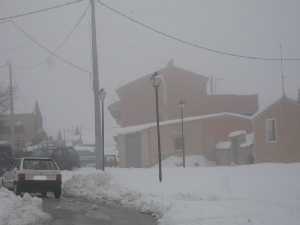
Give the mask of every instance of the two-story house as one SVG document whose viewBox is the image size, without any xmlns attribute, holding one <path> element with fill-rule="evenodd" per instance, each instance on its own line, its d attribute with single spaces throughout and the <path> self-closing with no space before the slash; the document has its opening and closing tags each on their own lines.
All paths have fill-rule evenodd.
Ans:
<svg viewBox="0 0 300 225">
<path fill-rule="evenodd" d="M 215 145 L 218 141 L 226 139 L 229 132 L 239 129 L 251 131 L 251 122 L 247 116 L 254 114 L 258 108 L 258 100 L 257 95 L 209 95 L 207 92 L 208 77 L 177 67 L 171 62 L 164 68 L 158 71 L 162 80 L 159 90 L 159 98 L 161 129 L 161 136 L 163 157 L 167 157 L 180 151 L 180 113 L 178 105 L 181 100 L 185 100 L 184 115 L 184 132 L 185 146 L 187 154 L 202 154 L 214 161 L 214 152 Z M 120 156 L 120 167 L 148 167 L 157 163 L 157 147 L 156 143 L 157 137 L 155 126 L 155 103 L 154 92 L 150 78 L 150 74 L 137 79 L 120 87 L 116 91 L 120 100 L 109 106 L 109 111 L 120 127 L 115 139 Z"/>
</svg>

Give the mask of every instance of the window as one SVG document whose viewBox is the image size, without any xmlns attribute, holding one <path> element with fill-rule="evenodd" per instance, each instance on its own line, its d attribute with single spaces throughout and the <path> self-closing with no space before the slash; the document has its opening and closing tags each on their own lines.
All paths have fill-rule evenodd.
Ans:
<svg viewBox="0 0 300 225">
<path fill-rule="evenodd" d="M 277 140 L 276 122 L 276 121 L 273 117 L 272 119 L 267 119 L 266 122 L 266 141 L 270 143 L 276 142 Z"/>
<path fill-rule="evenodd" d="M 23 169 L 34 170 L 56 170 L 58 169 L 55 164 L 52 160 L 42 159 L 25 159 L 23 162 Z"/>
</svg>

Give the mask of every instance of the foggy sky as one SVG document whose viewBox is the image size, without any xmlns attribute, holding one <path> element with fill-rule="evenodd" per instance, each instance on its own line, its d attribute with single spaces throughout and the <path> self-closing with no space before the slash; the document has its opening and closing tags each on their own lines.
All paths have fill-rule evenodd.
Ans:
<svg viewBox="0 0 300 225">
<path fill-rule="evenodd" d="M 300 2 L 295 0 L 253 0 L 249 1 L 231 0 L 224 1 L 214 0 L 189 0 L 185 1 L 163 0 L 142 1 L 138 0 L 105 0 L 108 4 L 152 26 L 190 41 L 212 48 L 244 54 L 271 57 L 280 57 L 279 44 L 283 43 L 283 56 L 300 57 L 300 35 L 298 22 L 300 18 L 299 12 Z M 275 100 L 281 95 L 280 72 L 280 63 L 247 60 L 215 55 L 215 54 L 183 45 L 146 30 L 97 5 L 97 26 L 99 57 L 100 83 L 108 92 L 107 105 L 117 99 L 114 90 L 122 84 L 165 66 L 170 59 L 174 59 L 176 65 L 200 74 L 219 77 L 224 79 L 218 83 L 218 93 L 259 94 L 260 106 L 263 106 Z M 71 128 L 77 125 L 82 126 L 85 132 L 93 134 L 93 105 L 92 80 L 90 76 L 66 65 L 51 57 L 47 63 L 32 71 L 14 69 L 14 80 L 17 85 L 17 97 L 16 104 L 17 112 L 32 112 L 35 100 L 39 101 L 47 132 L 56 137 L 58 129 Z M 51 49 L 55 48 L 70 30 L 87 6 L 89 0 L 72 6 L 32 16 L 20 18 L 16 20 L 26 30 L 35 36 L 38 40 Z M 0 29 L 0 65 L 10 59 L 14 65 L 30 66 L 46 58 L 48 53 L 34 45 L 11 26 L 1 24 Z M 83 22 L 74 33 L 69 41 L 58 54 L 83 67 L 91 70 L 90 34 L 89 19 L 89 12 Z M 62 3 L 62 0 L 0 0 L 0 17 L 29 11 Z M 300 62 L 284 62 L 284 69 L 288 96 L 295 98 L 297 89 L 300 85 L 300 79 L 298 73 L 300 69 Z M 116 126 L 108 112 L 106 112 L 107 145 L 112 145 L 111 137 Z M 8 76 L 6 69 L 0 69 L 1 84 L 7 84 Z"/>
</svg>

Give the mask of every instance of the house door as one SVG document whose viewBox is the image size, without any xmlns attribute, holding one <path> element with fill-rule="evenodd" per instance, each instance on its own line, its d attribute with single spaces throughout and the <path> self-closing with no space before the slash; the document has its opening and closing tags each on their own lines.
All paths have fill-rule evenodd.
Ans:
<svg viewBox="0 0 300 225">
<path fill-rule="evenodd" d="M 135 134 L 130 134 L 126 135 L 126 142 L 125 140 L 126 146 L 126 152 L 127 166 L 129 167 L 133 167 L 138 168 L 142 167 L 142 163 L 141 152 L 142 151 L 141 146 L 141 134 L 137 133 L 133 133 Z"/>
</svg>

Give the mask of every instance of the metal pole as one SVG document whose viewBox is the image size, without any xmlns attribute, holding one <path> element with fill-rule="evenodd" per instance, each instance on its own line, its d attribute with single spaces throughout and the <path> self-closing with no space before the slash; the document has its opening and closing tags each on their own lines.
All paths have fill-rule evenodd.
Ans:
<svg viewBox="0 0 300 225">
<path fill-rule="evenodd" d="M 95 9 L 95 4 L 94 0 L 90 0 L 91 8 L 91 20 L 92 42 L 92 49 L 93 71 L 93 83 L 94 97 L 95 125 L 95 143 L 96 165 L 96 169 L 100 169 L 104 170 L 103 159 L 103 154 L 101 151 L 101 128 L 100 109 L 100 105 L 98 93 L 99 91 L 99 79 L 98 62 L 97 41 L 96 34 L 96 30 Z"/>
<path fill-rule="evenodd" d="M 281 65 L 280 64 L 281 74 L 281 82 L 282 94 L 285 98 L 286 94 L 285 85 L 285 79 L 283 65 L 283 55 L 282 50 L 282 46 L 280 43 L 280 55 L 281 59 L 280 57 L 281 61 L 280 59 Z"/>
<path fill-rule="evenodd" d="M 212 75 L 210 78 L 210 94 L 213 95 L 214 93 L 214 78 Z"/>
<path fill-rule="evenodd" d="M 63 144 L 65 148 L 67 142 L 66 141 L 66 129 L 64 127 L 63 132 L 63 136 L 64 144 Z"/>
<path fill-rule="evenodd" d="M 156 109 L 156 115 L 157 131 L 157 135 L 158 151 L 159 168 L 159 181 L 162 182 L 162 173 L 161 156 L 161 149 L 160 136 L 160 132 L 159 115 L 159 104 L 158 99 L 159 101 L 158 96 L 158 86 L 153 87 L 155 88 L 155 93 Z"/>
<path fill-rule="evenodd" d="M 183 107 L 179 107 L 181 108 L 181 130 L 182 140 L 182 144 L 183 158 L 182 157 L 183 163 L 183 167 L 184 169 L 186 165 L 185 152 L 185 147 L 184 132 L 184 119 L 183 121 L 184 116 Z"/>
<path fill-rule="evenodd" d="M 102 150 L 101 148 L 102 154 L 102 158 L 103 162 L 102 160 L 103 166 L 103 171 L 105 168 L 105 158 L 104 143 L 104 99 L 102 99 L 101 104 L 101 127 L 102 125 L 101 129 L 102 145 Z"/>
<path fill-rule="evenodd" d="M 14 120 L 15 122 L 14 107 L 13 89 L 12 71 L 12 66 L 10 62 L 8 62 L 9 74 L 9 79 L 10 83 L 9 88 L 10 106 L 10 135 L 11 133 L 10 143 L 14 154 L 16 153 L 15 132 L 15 125 Z"/>
</svg>

